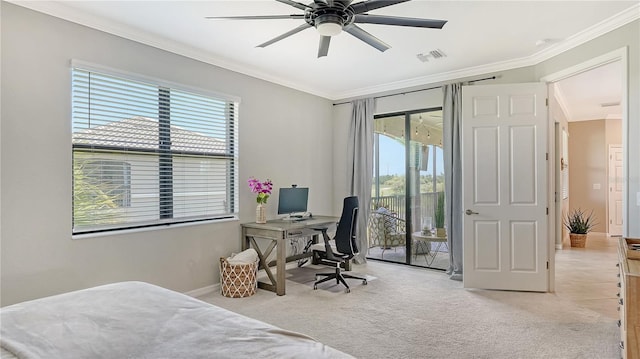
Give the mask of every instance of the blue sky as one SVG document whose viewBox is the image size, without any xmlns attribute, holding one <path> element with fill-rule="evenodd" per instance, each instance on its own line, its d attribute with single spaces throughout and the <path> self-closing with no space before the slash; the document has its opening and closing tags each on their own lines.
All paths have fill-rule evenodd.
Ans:
<svg viewBox="0 0 640 359">
<path fill-rule="evenodd" d="M 405 150 L 403 145 L 387 136 L 383 135 L 379 136 L 380 150 L 380 175 L 392 175 L 397 174 L 401 175 L 404 174 L 405 168 Z M 442 149 L 436 146 L 436 153 L 438 158 L 438 162 L 436 165 L 436 173 L 439 174 L 444 173 L 442 155 Z M 432 164 L 429 160 L 429 170 L 421 172 L 421 174 L 427 174 L 431 173 Z M 432 154 L 430 152 L 429 156 L 431 161 Z"/>
</svg>

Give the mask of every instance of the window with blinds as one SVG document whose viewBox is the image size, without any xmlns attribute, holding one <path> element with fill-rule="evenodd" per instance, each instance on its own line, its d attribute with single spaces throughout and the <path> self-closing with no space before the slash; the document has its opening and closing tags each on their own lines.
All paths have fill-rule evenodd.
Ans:
<svg viewBox="0 0 640 359">
<path fill-rule="evenodd" d="M 78 234 L 225 218 L 231 217 L 237 210 L 237 155 L 237 103 L 231 99 L 218 98 L 161 84 L 130 79 L 75 67 L 72 69 L 73 233 Z"/>
</svg>

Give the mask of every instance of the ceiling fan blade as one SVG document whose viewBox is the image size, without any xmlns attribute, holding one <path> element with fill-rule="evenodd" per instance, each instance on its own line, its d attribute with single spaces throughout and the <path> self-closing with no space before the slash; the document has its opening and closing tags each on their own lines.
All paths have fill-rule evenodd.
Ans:
<svg viewBox="0 0 640 359">
<path fill-rule="evenodd" d="M 385 25 L 408 26 L 412 27 L 435 28 L 440 29 L 448 22 L 445 20 L 439 20 L 425 19 L 401 17 L 378 15 L 360 14 L 354 16 L 354 23 L 358 23 L 381 24 Z"/>
<path fill-rule="evenodd" d="M 355 14 L 361 14 L 365 12 L 393 5 L 404 2 L 411 1 L 409 0 L 370 0 L 361 2 L 350 5 L 352 9 Z"/>
<path fill-rule="evenodd" d="M 306 5 L 301 3 L 289 0 L 276 0 L 276 1 L 292 6 L 304 11 L 305 10 L 310 7 Z"/>
<path fill-rule="evenodd" d="M 327 56 L 330 42 L 331 38 L 331 36 L 321 36 L 320 39 L 318 53 L 318 58 L 325 56 Z"/>
<path fill-rule="evenodd" d="M 312 26 L 307 23 L 304 24 L 299 26 L 283 34 L 257 46 L 258 47 L 265 47 L 274 43 L 290 36 L 308 28 Z"/>
<path fill-rule="evenodd" d="M 326 5 L 330 7 L 334 7 L 336 3 L 337 3 L 341 4 L 344 8 L 348 7 L 352 1 L 353 0 L 314 0 L 314 1 L 317 5 L 318 3 Z"/>
<path fill-rule="evenodd" d="M 275 15 L 253 16 L 234 16 L 220 17 L 216 17 L 210 16 L 204 18 L 211 19 L 219 19 L 242 20 L 254 20 L 277 19 L 304 19 L 304 14 L 292 14 L 290 15 Z"/>
<path fill-rule="evenodd" d="M 357 25 L 352 24 L 344 27 L 343 30 L 348 33 L 361 40 L 382 52 L 387 50 L 391 47 L 374 36 L 357 26 Z"/>
</svg>

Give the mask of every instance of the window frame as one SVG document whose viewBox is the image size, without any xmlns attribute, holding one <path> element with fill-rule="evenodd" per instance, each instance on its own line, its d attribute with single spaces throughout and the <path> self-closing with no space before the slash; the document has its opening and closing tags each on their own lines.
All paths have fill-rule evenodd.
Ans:
<svg viewBox="0 0 640 359">
<path fill-rule="evenodd" d="M 224 174 L 224 182 L 228 201 L 224 203 L 227 209 L 224 214 L 206 214 L 184 217 L 173 217 L 173 184 L 164 187 L 160 184 L 172 182 L 172 173 L 166 174 L 159 165 L 157 172 L 159 184 L 157 195 L 165 199 L 158 201 L 158 216 L 157 220 L 127 221 L 117 224 L 106 226 L 97 223 L 91 228 L 76 228 L 75 211 L 72 216 L 72 237 L 136 229 L 182 225 L 190 223 L 237 219 L 239 197 L 238 188 L 238 169 L 239 165 L 238 150 L 238 125 L 240 98 L 204 89 L 119 70 L 74 59 L 71 61 L 70 74 L 72 79 L 76 70 L 114 77 L 127 81 L 144 83 L 158 89 L 158 122 L 159 148 L 156 152 L 159 163 L 164 159 L 168 169 L 175 171 L 172 161 L 177 158 L 183 158 L 188 159 L 190 155 L 202 156 L 206 160 L 227 160 L 227 170 Z M 178 149 L 171 149 L 171 145 L 163 145 L 163 127 L 169 129 L 171 125 L 168 103 L 163 103 L 162 96 L 170 94 L 171 90 L 179 94 L 187 94 L 199 96 L 215 101 L 224 102 L 229 109 L 223 120 L 217 123 L 225 126 L 225 152 L 217 154 L 196 154 Z M 72 134 L 72 159 L 77 152 L 86 152 L 95 154 L 105 150 L 118 153 L 117 146 L 106 146 L 102 148 L 74 143 Z M 76 100 L 73 83 L 70 89 L 72 108 Z M 74 174 L 72 178 L 72 195 L 76 194 Z M 71 122 L 75 124 L 75 116 L 73 110 L 70 115 Z M 170 204 L 170 208 L 165 211 L 163 204 Z M 72 207 L 76 204 L 72 197 Z M 74 125 L 70 131 L 74 133 Z"/>
</svg>

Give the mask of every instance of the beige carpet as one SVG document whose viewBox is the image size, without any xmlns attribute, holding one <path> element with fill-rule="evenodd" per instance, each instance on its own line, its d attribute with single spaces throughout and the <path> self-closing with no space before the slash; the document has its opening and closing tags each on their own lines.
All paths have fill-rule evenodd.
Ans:
<svg viewBox="0 0 640 359">
<path fill-rule="evenodd" d="M 620 352 L 617 346 L 620 339 L 615 317 L 590 308 L 560 293 L 531 293 L 464 289 L 461 282 L 453 281 L 441 272 L 401 265 L 370 261 L 366 264 L 354 266 L 354 273 L 366 274 L 370 283 L 364 287 L 358 280 L 351 280 L 352 290 L 349 295 L 330 281 L 314 291 L 312 286 L 314 271 L 327 268 L 312 266 L 288 269 L 287 295 L 279 297 L 263 289 L 250 298 L 226 298 L 215 292 L 200 298 L 205 301 L 278 326 L 307 334 L 324 343 L 360 358 L 599 358 L 620 358 Z M 611 276 L 615 276 L 615 255 L 607 254 L 597 266 L 613 270 Z M 612 286 L 610 296 L 615 297 L 614 278 L 605 287 Z M 572 260 L 582 253 L 574 250 Z"/>
<path fill-rule="evenodd" d="M 449 265 L 449 254 L 445 246 L 441 246 L 440 251 L 433 250 L 430 255 L 426 255 L 422 252 L 416 255 L 412 255 L 411 262 L 414 265 L 444 270 L 448 269 Z M 404 248 L 394 248 L 382 251 L 380 247 L 374 247 L 369 249 L 367 254 L 367 258 L 380 259 L 403 264 L 406 263 L 406 252 Z"/>
</svg>

